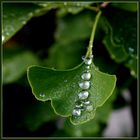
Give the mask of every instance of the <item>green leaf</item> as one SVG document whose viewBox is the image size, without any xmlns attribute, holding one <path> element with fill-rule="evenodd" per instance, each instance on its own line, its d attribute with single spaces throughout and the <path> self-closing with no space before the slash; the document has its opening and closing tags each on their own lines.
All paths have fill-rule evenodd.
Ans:
<svg viewBox="0 0 140 140">
<path fill-rule="evenodd" d="M 77 14 L 80 12 L 86 7 L 93 3 L 94 2 L 66 2 L 68 3 L 65 2 L 63 7 L 60 8 L 57 14 L 58 14 L 59 17 L 63 17 L 64 16 L 68 13 Z"/>
<path fill-rule="evenodd" d="M 89 98 L 89 99 L 92 103 L 94 108 L 95 108 L 92 112 L 84 111 L 80 117 L 76 117 L 76 118 L 72 116 L 72 112 L 75 106 L 75 100 L 79 99 L 78 98 L 77 95 L 81 90 L 78 84 L 81 80 L 81 75 L 85 69 L 85 64 L 83 64 L 83 63 L 78 66 L 70 70 L 63 71 L 50 69 L 44 67 L 34 66 L 29 67 L 27 73 L 28 79 L 33 93 L 37 100 L 44 101 L 51 100 L 52 107 L 53 107 L 56 113 L 62 116 L 66 117 L 70 117 L 72 119 L 70 119 L 73 124 L 80 124 L 88 121 L 94 118 L 95 112 L 96 112 L 96 108 L 103 105 L 106 100 L 110 97 L 114 89 L 116 81 L 116 77 L 111 75 L 106 74 L 99 71 L 96 68 L 92 63 L 91 68 L 91 74 L 93 75 L 91 79 L 91 89 L 90 87 L 89 91 L 91 94 Z"/>
<path fill-rule="evenodd" d="M 111 3 L 112 6 L 125 10 L 133 12 L 136 12 L 138 9 L 138 3 L 136 2 L 126 2 L 128 3 L 124 2 L 126 3 Z"/>
<path fill-rule="evenodd" d="M 11 38 L 14 34 L 22 28 L 33 16 L 39 12 L 40 7 L 31 3 L 3 3 L 3 17 L 2 34 L 2 41 L 4 42 Z"/>
<path fill-rule="evenodd" d="M 112 104 L 114 100 L 116 97 L 116 90 L 114 90 L 113 94 L 111 96 L 108 100 L 109 101 L 105 102 L 103 106 L 98 108 L 98 110 L 96 112 L 95 118 L 92 120 L 84 124 L 78 125 L 74 125 L 69 122 L 69 120 L 66 120 L 64 123 L 64 128 L 63 128 L 69 136 L 74 137 L 87 137 L 85 136 L 90 137 L 97 136 L 98 133 L 103 133 L 101 132 L 103 129 L 101 124 L 106 124 L 108 120 L 110 114 L 112 110 Z"/>
<path fill-rule="evenodd" d="M 57 15 L 62 16 L 63 16 L 67 14 L 68 13 L 76 14 L 83 10 L 84 8 L 93 3 L 94 2 L 38 2 L 40 3 L 35 3 L 38 4 L 40 6 L 51 9 L 54 8 L 60 8 L 58 12 L 59 14 Z"/>
<path fill-rule="evenodd" d="M 4 84 L 13 82 L 19 79 L 26 71 L 27 67 L 31 65 L 38 64 L 38 60 L 34 54 L 28 51 L 24 51 L 26 52 L 19 52 L 16 54 L 15 55 L 15 51 L 13 55 L 11 55 L 11 54 L 7 52 L 7 53 L 4 58 L 3 65 L 3 82 Z M 13 52 L 15 50 L 14 48 Z"/>
<path fill-rule="evenodd" d="M 109 53 L 112 59 L 113 59 L 117 62 L 119 63 L 125 61 L 127 59 L 128 55 L 126 51 L 125 50 L 124 46 L 121 41 L 121 36 L 117 34 L 118 35 L 114 34 L 118 31 L 116 31 L 116 27 L 112 28 L 112 27 L 108 21 L 104 18 L 104 23 L 106 24 L 102 26 L 105 26 L 103 27 L 106 33 L 106 35 L 103 40 L 103 42 Z"/>
<path fill-rule="evenodd" d="M 114 8 L 111 8 L 108 12 L 108 13 L 104 19 L 103 25 L 102 27 L 106 33 L 105 38 L 104 36 L 103 42 L 105 46 L 110 54 L 111 58 L 115 60 L 115 61 L 119 63 L 124 62 L 126 66 L 135 72 L 135 76 L 137 74 L 136 69 L 137 59 L 133 59 L 136 58 L 138 58 L 137 53 L 137 13 L 135 12 L 131 12 L 118 9 Z M 132 61 L 136 64 L 134 65 L 128 66 L 128 61 Z M 124 19 L 125 16 L 125 21 Z M 130 60 L 131 59 L 133 60 Z"/>
</svg>

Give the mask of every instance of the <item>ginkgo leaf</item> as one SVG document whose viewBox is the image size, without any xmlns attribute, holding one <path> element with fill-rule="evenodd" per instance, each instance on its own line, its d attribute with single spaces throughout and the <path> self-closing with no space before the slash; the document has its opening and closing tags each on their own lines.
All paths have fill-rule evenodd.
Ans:
<svg viewBox="0 0 140 140">
<path fill-rule="evenodd" d="M 75 101 L 78 100 L 78 93 L 82 90 L 79 86 L 79 82 L 81 81 L 81 75 L 85 70 L 85 65 L 86 64 L 82 63 L 80 65 L 72 69 L 63 71 L 59 70 L 51 69 L 43 67 L 35 66 L 30 66 L 27 71 L 27 74 L 30 85 L 32 89 L 32 91 L 37 100 L 44 101 L 51 100 L 52 107 L 54 108 L 55 113 L 64 117 L 70 117 L 70 119 L 73 124 L 81 124 L 90 120 L 94 118 L 95 112 L 97 107 L 102 106 L 106 100 L 110 97 L 115 87 L 116 81 L 116 77 L 113 75 L 106 74 L 101 72 L 97 70 L 94 64 L 91 65 L 91 75 L 92 73 L 91 81 L 91 85 L 89 91 L 90 95 L 88 99 L 92 104 L 94 109 L 93 110 L 89 112 L 85 110 L 83 111 L 82 112 L 81 116 L 75 117 L 72 114 L 72 112 L 75 107 Z"/>
</svg>

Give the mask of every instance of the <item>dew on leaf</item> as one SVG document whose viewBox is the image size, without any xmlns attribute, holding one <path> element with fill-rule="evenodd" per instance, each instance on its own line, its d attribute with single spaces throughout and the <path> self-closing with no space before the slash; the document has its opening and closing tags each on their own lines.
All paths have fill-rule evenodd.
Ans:
<svg viewBox="0 0 140 140">
<path fill-rule="evenodd" d="M 82 79 L 85 80 L 90 80 L 91 76 L 91 73 L 89 72 L 85 72 L 87 73 L 83 73 L 81 76 Z"/>
<path fill-rule="evenodd" d="M 79 87 L 82 89 L 89 89 L 90 85 L 90 81 L 83 81 L 79 83 Z"/>
<path fill-rule="evenodd" d="M 81 114 L 81 110 L 79 108 L 75 108 L 72 113 L 75 117 L 78 116 L 82 115 Z"/>
<path fill-rule="evenodd" d="M 77 109 L 78 108 L 82 108 L 83 107 L 83 103 L 81 101 L 77 101 L 76 104 Z"/>
<path fill-rule="evenodd" d="M 83 100 L 88 98 L 89 95 L 88 91 L 81 91 L 78 95 L 79 99 Z"/>
<path fill-rule="evenodd" d="M 45 97 L 45 94 L 44 93 L 40 93 L 39 96 L 41 97 Z"/>
<path fill-rule="evenodd" d="M 92 111 L 93 110 L 93 106 L 92 105 L 88 105 L 87 107 L 86 105 L 86 111 Z"/>
<path fill-rule="evenodd" d="M 43 68 L 38 66 L 33 66 L 29 68 L 28 73 L 28 77 L 33 88 L 34 88 L 34 92 L 35 96 L 40 97 L 36 99 L 38 99 L 42 101 L 46 101 L 51 99 L 53 102 L 53 107 L 60 115 L 64 116 L 69 116 L 69 113 L 71 113 L 71 120 L 74 124 L 78 124 L 83 123 L 93 118 L 93 114 L 91 113 L 90 115 L 90 110 L 91 110 L 100 106 L 102 102 L 104 102 L 111 93 L 108 92 L 111 92 L 115 83 L 115 77 L 113 76 L 111 77 L 103 73 L 98 73 L 93 65 L 91 66 L 91 70 L 94 69 L 94 72 L 95 82 L 90 81 L 81 79 L 81 76 L 85 70 L 88 71 L 85 68 L 86 65 L 82 63 L 82 65 L 72 71 L 67 71 L 67 73 L 63 71 L 59 72 L 51 70 L 47 68 Z M 88 98 L 84 99 L 79 99 L 78 96 L 79 93 L 86 90 L 87 91 L 89 92 L 89 96 Z M 51 79 L 51 81 L 57 81 L 58 79 L 58 82 L 54 82 L 51 89 L 50 88 L 46 88 L 46 85 L 49 85 L 50 83 L 48 79 Z M 91 102 L 89 97 L 93 96 L 94 92 L 95 92 L 94 98 L 92 99 L 96 99 L 96 104 L 94 104 L 94 100 Z M 104 80 L 105 85 L 101 88 L 98 88 L 98 84 L 102 82 Z M 90 85 L 94 83 L 94 86 L 99 89 L 97 90 Z M 45 94 L 45 97 L 41 94 L 41 98 L 38 93 L 46 93 Z M 64 109 L 61 108 L 60 103 L 63 103 L 63 107 Z M 40 79 L 35 77 L 41 75 Z M 64 83 L 65 80 L 68 80 L 68 83 Z M 108 86 L 109 89 L 107 90 L 104 88 Z M 77 87 L 73 88 L 74 84 Z M 39 84 L 41 80 L 43 83 Z M 88 91 L 89 87 L 92 88 Z M 102 98 L 98 97 L 99 94 Z M 57 75 L 56 77 L 52 75 Z M 37 93 L 39 92 L 37 91 L 43 91 L 41 92 Z M 87 88 L 88 89 L 83 89 L 83 88 Z M 47 93 L 52 93 L 50 94 L 46 94 Z M 91 107 L 90 105 L 92 105 L 94 106 Z M 87 106 L 87 110 L 86 112 L 86 108 Z M 97 78 L 97 83 L 96 81 Z M 63 85 L 65 84 L 66 86 Z M 57 99 L 59 100 L 54 100 Z"/>
<path fill-rule="evenodd" d="M 85 58 L 85 56 L 82 56 L 82 58 L 85 64 L 87 65 L 91 65 L 92 61 L 93 55 L 91 55 L 90 58 Z"/>
<path fill-rule="evenodd" d="M 90 73 L 91 70 L 87 69 L 89 70 L 86 70 L 86 73 Z"/>
<path fill-rule="evenodd" d="M 89 101 L 84 101 L 83 104 L 88 105 L 92 102 Z"/>
<path fill-rule="evenodd" d="M 90 69 L 90 66 L 86 66 L 86 69 Z"/>
</svg>

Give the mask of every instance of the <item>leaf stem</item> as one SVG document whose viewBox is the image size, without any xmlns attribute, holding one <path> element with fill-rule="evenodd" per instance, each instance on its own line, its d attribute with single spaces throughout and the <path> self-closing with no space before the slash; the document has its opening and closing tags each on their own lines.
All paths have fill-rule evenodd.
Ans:
<svg viewBox="0 0 140 140">
<path fill-rule="evenodd" d="M 92 53 L 93 44 L 95 36 L 95 34 L 97 26 L 101 13 L 102 13 L 101 10 L 97 13 L 97 14 L 95 18 L 95 22 L 93 24 L 92 33 L 91 34 L 89 43 L 88 48 L 86 55 L 86 58 L 91 57 Z"/>
<path fill-rule="evenodd" d="M 82 6 L 85 8 L 89 10 L 91 10 L 97 12 L 99 11 L 99 8 L 98 7 L 94 7 L 89 5 L 87 6 Z"/>
</svg>

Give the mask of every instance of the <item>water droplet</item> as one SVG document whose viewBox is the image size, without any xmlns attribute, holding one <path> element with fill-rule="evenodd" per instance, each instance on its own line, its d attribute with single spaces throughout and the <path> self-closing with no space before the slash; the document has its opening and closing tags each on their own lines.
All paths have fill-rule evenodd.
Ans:
<svg viewBox="0 0 140 140">
<path fill-rule="evenodd" d="M 77 108 L 73 110 L 72 114 L 75 116 L 80 116 L 81 114 L 81 110 Z"/>
<path fill-rule="evenodd" d="M 90 68 L 89 64 L 87 67 L 86 65 L 86 69 L 90 69 Z"/>
<path fill-rule="evenodd" d="M 90 101 L 84 101 L 83 104 L 88 105 L 90 104 Z"/>
<path fill-rule="evenodd" d="M 77 101 L 75 106 L 77 107 L 75 108 L 83 108 L 83 103 L 81 101 Z"/>
<path fill-rule="evenodd" d="M 85 58 L 85 56 L 82 56 L 82 60 L 84 61 L 86 65 L 90 65 L 92 62 L 93 55 L 92 54 L 89 58 Z"/>
<path fill-rule="evenodd" d="M 90 85 L 90 82 L 88 81 L 84 81 L 79 83 L 79 87 L 82 89 L 89 89 Z"/>
<path fill-rule="evenodd" d="M 91 111 L 93 110 L 93 106 L 92 105 L 88 105 L 87 107 L 86 105 L 86 110 L 90 112 Z"/>
<path fill-rule="evenodd" d="M 44 93 L 40 93 L 39 96 L 44 98 L 45 96 L 45 94 Z"/>
<path fill-rule="evenodd" d="M 88 91 L 83 91 L 78 94 L 79 99 L 83 100 L 88 98 L 89 94 Z"/>
<path fill-rule="evenodd" d="M 85 80 L 89 80 L 91 77 L 91 73 L 90 72 L 86 72 L 87 73 L 83 73 L 81 76 L 82 79 Z"/>
<path fill-rule="evenodd" d="M 65 84 L 67 81 L 68 80 L 64 80 Z"/>
<path fill-rule="evenodd" d="M 128 48 L 129 52 L 129 53 L 133 53 L 134 51 L 134 49 L 132 48 Z"/>
<path fill-rule="evenodd" d="M 86 59 L 84 60 L 86 61 L 84 61 L 86 65 L 91 65 L 92 61 L 92 59 L 90 58 Z"/>
<path fill-rule="evenodd" d="M 91 70 L 86 70 L 86 73 L 90 73 Z"/>
</svg>

